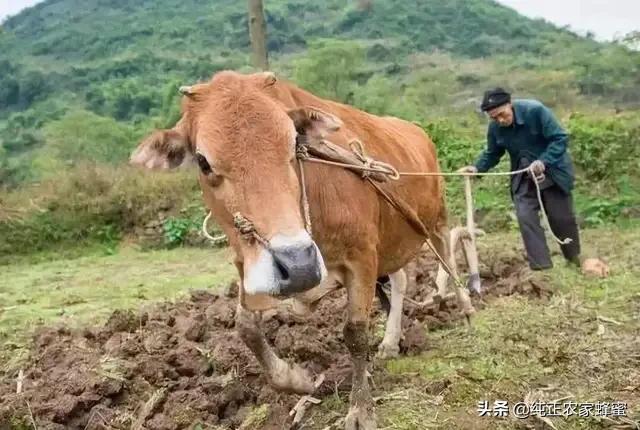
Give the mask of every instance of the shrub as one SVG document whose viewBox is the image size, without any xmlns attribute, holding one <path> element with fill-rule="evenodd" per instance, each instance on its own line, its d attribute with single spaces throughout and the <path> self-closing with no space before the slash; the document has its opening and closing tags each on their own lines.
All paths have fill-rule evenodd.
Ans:
<svg viewBox="0 0 640 430">
<path fill-rule="evenodd" d="M 179 214 L 181 208 L 187 207 L 189 203 L 200 204 L 199 188 L 193 172 L 157 173 L 142 171 L 126 167 L 117 168 L 87 164 L 81 164 L 38 185 L 1 195 L 0 200 L 6 214 L 0 213 L 0 257 L 4 256 L 56 249 L 61 246 L 76 246 L 99 243 L 111 246 L 126 234 L 132 233 L 139 227 L 158 219 L 159 214 Z"/>
<path fill-rule="evenodd" d="M 570 119 L 568 127 L 571 135 L 570 150 L 574 156 L 575 163 L 583 170 L 589 180 L 598 180 L 615 178 L 623 174 L 627 174 L 638 171 L 640 167 L 640 115 L 632 114 L 603 117 L 589 116 L 582 114 L 573 114 Z"/>
<path fill-rule="evenodd" d="M 137 141 L 137 134 L 131 126 L 116 121 L 110 118 L 102 117 L 86 111 L 74 111 L 67 114 L 59 120 L 48 124 L 45 128 L 45 134 L 49 143 L 55 150 L 58 157 L 62 160 L 83 161 L 95 161 L 115 164 L 127 160 Z"/>
<path fill-rule="evenodd" d="M 180 217 L 171 217 L 164 221 L 163 227 L 165 240 L 168 245 L 173 246 L 181 245 L 185 243 L 189 234 L 198 227 L 198 223 L 194 222 L 192 219 Z"/>
<path fill-rule="evenodd" d="M 356 81 L 365 61 L 365 50 L 358 43 L 331 39 L 323 39 L 310 43 L 306 57 L 294 60 L 294 80 L 301 86 L 321 96 L 344 102 L 352 102 L 355 85 L 351 82 Z"/>
</svg>

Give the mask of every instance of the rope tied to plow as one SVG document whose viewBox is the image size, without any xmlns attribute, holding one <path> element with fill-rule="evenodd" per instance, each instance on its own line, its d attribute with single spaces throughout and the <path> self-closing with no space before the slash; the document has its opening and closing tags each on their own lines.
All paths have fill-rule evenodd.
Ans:
<svg viewBox="0 0 640 430">
<path fill-rule="evenodd" d="M 530 173 L 536 187 L 537 195 L 542 215 L 548 230 L 555 241 L 561 245 L 565 245 L 572 242 L 571 238 L 560 239 L 553 231 L 550 224 L 542 198 L 539 184 L 544 178 L 544 174 L 536 174 L 530 166 L 522 169 L 512 171 L 504 172 L 465 173 L 453 172 L 400 172 L 395 167 L 388 163 L 376 160 L 366 155 L 362 142 L 357 139 L 352 139 L 349 143 L 350 149 L 362 164 L 358 166 L 348 163 L 344 163 L 333 161 L 328 161 L 309 155 L 305 147 L 305 156 L 304 161 L 320 163 L 355 170 L 360 170 L 362 178 L 371 180 L 371 173 L 383 175 L 393 180 L 397 180 L 403 177 L 430 177 L 434 176 L 441 177 L 455 176 L 457 177 L 480 176 L 511 176 L 528 172 Z"/>
<path fill-rule="evenodd" d="M 460 176 L 464 177 L 479 176 L 512 176 L 529 172 L 536 188 L 537 197 L 543 219 L 544 219 L 547 229 L 553 238 L 558 244 L 563 245 L 571 243 L 573 239 L 569 238 L 562 239 L 558 238 L 551 227 L 545 207 L 543 202 L 540 188 L 540 184 L 545 178 L 544 173 L 537 174 L 531 166 L 513 171 L 501 172 L 468 173 L 448 172 L 400 172 L 400 176 L 424 177 L 433 176 Z"/>
<path fill-rule="evenodd" d="M 391 195 L 385 192 L 374 180 L 371 173 L 376 173 L 393 180 L 398 180 L 402 177 L 458 176 L 463 177 L 468 181 L 470 176 L 509 176 L 529 172 L 536 187 L 537 195 L 543 217 L 550 233 L 556 242 L 562 245 L 572 242 L 572 238 L 559 239 L 552 230 L 543 204 L 539 182 L 545 179 L 543 174 L 537 175 L 531 167 L 505 172 L 466 173 L 452 172 L 400 172 L 391 164 L 374 159 L 366 154 L 363 143 L 357 139 L 352 139 L 349 143 L 349 147 L 361 165 L 325 160 L 309 154 L 308 145 L 300 142 L 296 146 L 296 155 L 300 172 L 301 198 L 301 203 L 306 229 L 311 236 L 312 230 L 303 163 L 305 161 L 320 163 L 361 171 L 361 177 L 371 183 L 378 192 L 393 206 L 402 213 L 414 228 L 424 234 L 426 229 L 415 213 L 407 213 L 405 206 Z M 234 215 L 234 225 L 244 239 L 250 241 L 255 239 L 269 250 L 269 242 L 258 234 L 253 223 L 237 211 Z M 428 239 L 426 243 L 449 274 L 459 283 L 443 257 L 439 255 Z M 208 213 L 202 227 L 205 236 L 215 242 L 219 242 L 220 238 L 212 238 L 207 231 L 207 224 L 212 212 Z M 469 190 L 466 194 L 467 201 L 470 197 L 470 181 Z M 472 212 L 472 202 L 467 202 L 470 207 Z M 335 145 L 328 141 L 324 143 Z"/>
</svg>

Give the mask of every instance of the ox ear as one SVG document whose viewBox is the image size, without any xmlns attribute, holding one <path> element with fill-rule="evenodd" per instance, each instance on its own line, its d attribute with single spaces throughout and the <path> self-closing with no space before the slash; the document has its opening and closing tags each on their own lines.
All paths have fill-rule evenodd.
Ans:
<svg viewBox="0 0 640 430">
<path fill-rule="evenodd" d="M 144 167 L 150 169 L 163 169 L 161 170 L 173 169 L 190 163 L 193 159 L 188 141 L 182 134 L 175 130 L 157 130 L 143 140 L 132 154 L 130 158 L 130 164 Z"/>
<path fill-rule="evenodd" d="M 327 134 L 339 130 L 342 125 L 342 121 L 336 116 L 313 107 L 306 107 L 289 110 L 288 114 L 295 124 L 296 131 L 300 134 L 316 138 L 324 138 Z"/>
</svg>

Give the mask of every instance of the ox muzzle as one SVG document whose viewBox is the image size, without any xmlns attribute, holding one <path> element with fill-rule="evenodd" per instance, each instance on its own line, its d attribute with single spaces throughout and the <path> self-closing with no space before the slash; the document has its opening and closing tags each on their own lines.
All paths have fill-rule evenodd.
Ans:
<svg viewBox="0 0 640 430">
<path fill-rule="evenodd" d="M 257 260 L 253 262 L 246 269 L 244 283 L 244 291 L 249 294 L 267 294 L 275 296 L 288 296 L 306 291 L 319 285 L 326 276 L 327 272 L 322 256 L 317 246 L 306 231 L 293 236 L 276 235 L 269 242 L 269 247 L 260 250 Z"/>
<path fill-rule="evenodd" d="M 322 279 L 322 272 L 319 257 L 319 253 L 315 244 L 313 243 L 297 246 L 271 247 L 271 253 L 273 258 L 280 284 L 280 294 L 285 295 L 293 294 L 303 292 L 318 285 Z"/>
</svg>

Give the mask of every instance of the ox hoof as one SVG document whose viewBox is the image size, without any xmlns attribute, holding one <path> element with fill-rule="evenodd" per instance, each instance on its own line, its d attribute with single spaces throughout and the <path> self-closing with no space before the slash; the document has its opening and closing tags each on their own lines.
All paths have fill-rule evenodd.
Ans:
<svg viewBox="0 0 640 430">
<path fill-rule="evenodd" d="M 375 413 L 373 412 L 373 408 L 351 407 L 351 408 L 345 420 L 345 430 L 376 430 L 377 428 L 375 417 Z"/>
<path fill-rule="evenodd" d="M 381 343 L 378 348 L 378 351 L 376 357 L 383 360 L 388 359 L 395 358 L 399 356 L 399 345 L 392 345 Z"/>
<path fill-rule="evenodd" d="M 271 380 L 271 384 L 276 390 L 303 395 L 306 394 L 312 394 L 315 390 L 315 386 L 313 380 L 307 371 L 296 365 L 288 366 L 287 371 L 281 371 L 272 376 Z"/>
<path fill-rule="evenodd" d="M 445 295 L 443 295 L 438 292 L 437 292 L 432 296 L 432 300 L 433 304 L 438 305 L 444 300 Z"/>
<path fill-rule="evenodd" d="M 467 283 L 467 288 L 470 294 L 472 295 L 476 295 L 480 297 L 482 294 L 481 280 L 480 279 L 479 274 L 475 273 L 477 274 L 471 274 Z"/>
</svg>

